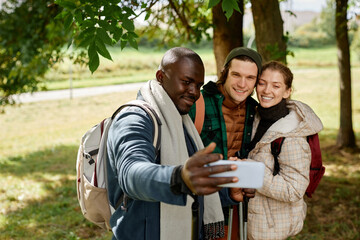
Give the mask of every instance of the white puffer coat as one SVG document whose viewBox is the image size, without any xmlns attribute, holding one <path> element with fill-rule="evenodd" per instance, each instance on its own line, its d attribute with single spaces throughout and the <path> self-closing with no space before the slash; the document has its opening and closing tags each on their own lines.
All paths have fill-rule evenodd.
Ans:
<svg viewBox="0 0 360 240">
<path fill-rule="evenodd" d="M 248 218 L 248 238 L 258 240 L 283 239 L 295 235 L 301 231 L 306 214 L 306 204 L 303 198 L 309 182 L 309 172 L 311 157 L 310 148 L 305 137 L 322 131 L 323 126 L 321 121 L 309 106 L 299 101 L 289 100 L 286 104 L 290 111 L 288 115 L 280 119 L 271 126 L 254 148 L 249 154 L 249 160 L 262 162 L 266 165 L 263 188 L 257 190 L 255 197 L 249 201 Z M 278 160 L 280 167 L 279 175 L 273 176 L 274 160 L 271 151 L 271 142 L 280 137 L 285 137 Z M 260 120 L 258 115 L 254 122 L 253 135 L 255 133 Z"/>
</svg>

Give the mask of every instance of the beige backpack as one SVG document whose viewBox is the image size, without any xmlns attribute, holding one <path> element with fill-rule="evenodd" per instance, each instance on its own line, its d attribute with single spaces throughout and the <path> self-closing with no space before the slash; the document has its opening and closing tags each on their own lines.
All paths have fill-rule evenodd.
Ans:
<svg viewBox="0 0 360 240">
<path fill-rule="evenodd" d="M 112 116 L 105 119 L 86 132 L 82 137 L 78 152 L 76 165 L 77 175 L 77 194 L 79 203 L 83 214 L 85 218 L 104 229 L 111 231 L 110 220 L 111 215 L 115 212 L 115 208 L 109 203 L 107 188 L 107 170 L 106 172 L 107 151 L 106 147 L 107 143 L 108 131 L 114 118 L 124 107 L 131 106 L 137 106 L 146 111 L 151 118 L 154 126 L 154 136 L 153 145 L 158 152 L 160 145 L 160 127 L 161 123 L 159 118 L 154 110 L 147 102 L 140 100 L 133 100 L 121 106 L 114 112 Z M 122 203 L 123 195 L 117 203 Z"/>
</svg>

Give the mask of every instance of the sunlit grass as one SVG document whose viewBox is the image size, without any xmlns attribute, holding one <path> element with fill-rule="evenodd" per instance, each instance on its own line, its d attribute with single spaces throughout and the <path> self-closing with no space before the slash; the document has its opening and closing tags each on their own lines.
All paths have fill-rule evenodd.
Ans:
<svg viewBox="0 0 360 240">
<path fill-rule="evenodd" d="M 112 114 L 120 104 L 136 97 L 136 91 L 95 96 L 88 98 L 76 98 L 72 100 L 41 102 L 23 104 L 22 106 L 10 107 L 6 109 L 6 115 L 0 116 L 2 119 L 0 141 L 0 147 L 1 157 L 8 157 L 14 154 L 26 154 L 33 151 L 41 150 L 44 148 L 52 148 L 64 144 L 78 144 L 83 133 L 91 126 L 102 120 L 103 118 Z"/>
<path fill-rule="evenodd" d="M 0 128 L 3 134 L 0 135 L 0 178 L 3 182 L 0 186 L 0 239 L 109 239 L 110 235 L 105 233 L 100 229 L 89 222 L 82 216 L 76 196 L 76 181 L 75 166 L 77 149 L 81 137 L 87 129 L 94 125 L 105 117 L 111 115 L 119 105 L 136 97 L 136 91 L 121 93 L 117 93 L 93 97 L 24 104 L 19 107 L 10 107 L 1 117 L 3 121 Z"/>
<path fill-rule="evenodd" d="M 327 46 L 329 47 L 317 48 L 290 48 L 290 50 L 294 52 L 295 57 L 288 56 L 287 59 L 290 65 L 296 68 L 307 68 L 312 67 L 310 68 L 329 67 L 337 67 L 337 50 L 335 46 Z M 360 62 L 356 54 L 353 51 L 350 56 L 351 56 L 351 60 L 352 66 L 360 67 Z"/>
</svg>

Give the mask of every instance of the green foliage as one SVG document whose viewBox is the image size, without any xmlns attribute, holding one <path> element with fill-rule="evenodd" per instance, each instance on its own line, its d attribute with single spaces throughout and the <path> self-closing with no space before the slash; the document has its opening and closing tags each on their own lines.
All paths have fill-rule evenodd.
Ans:
<svg viewBox="0 0 360 240">
<path fill-rule="evenodd" d="M 24 1 L 16 0 L 10 1 L 3 1 L 0 10 L 0 107 L 13 103 L 12 94 L 24 92 L 31 92 L 37 90 L 41 82 L 41 78 L 45 73 L 48 68 L 58 61 L 62 54 L 61 48 L 66 42 L 66 35 L 64 31 L 62 22 L 54 19 L 60 9 L 56 6 L 51 4 L 51 1 L 41 0 L 28 0 Z"/>
<path fill-rule="evenodd" d="M 184 44 L 189 42 L 198 43 L 204 39 L 210 40 L 211 36 L 209 32 L 212 26 L 211 15 L 211 10 L 207 8 L 207 4 L 204 4 L 205 0 L 198 0 L 180 1 L 164 1 L 155 8 L 151 9 L 151 14 L 146 23 L 138 29 L 139 35 L 150 40 L 159 39 L 158 44 L 164 46 L 183 46 Z"/>
<path fill-rule="evenodd" d="M 157 9 L 151 9 L 151 16 L 148 20 L 146 26 L 140 27 L 138 32 L 140 36 L 155 44 L 159 47 L 174 46 L 183 46 L 188 44 L 195 46 L 199 44 L 201 45 L 212 40 L 211 32 L 214 25 L 212 21 L 211 8 L 220 3 L 226 17 L 229 19 L 235 10 L 240 12 L 238 4 L 239 0 L 228 0 L 224 1 L 218 0 L 198 0 L 178 1 L 165 1 L 161 3 Z"/>
<path fill-rule="evenodd" d="M 326 2 L 326 6 L 322 9 L 319 20 L 318 26 L 320 30 L 320 31 L 324 32 L 329 39 L 335 39 L 335 1 L 331 0 L 327 0 Z"/>
<path fill-rule="evenodd" d="M 323 9 L 319 17 L 314 19 L 313 21 L 298 28 L 296 30 L 289 39 L 289 46 L 294 47 L 306 47 L 304 48 L 315 47 L 313 48 L 321 47 L 327 45 L 333 45 L 336 43 L 335 32 L 335 6 L 333 0 L 327 0 L 326 5 Z"/>
<path fill-rule="evenodd" d="M 215 6 L 220 3 L 221 0 L 209 0 L 208 8 L 210 9 L 211 8 Z"/>
<path fill-rule="evenodd" d="M 140 0 L 111 0 L 113 1 L 103 0 L 96 1 L 88 0 L 84 0 L 72 2 L 67 0 L 56 0 L 56 3 L 65 8 L 57 18 L 64 20 L 64 26 L 73 32 L 74 46 L 87 49 L 89 60 L 89 69 L 93 72 L 97 69 L 100 63 L 99 59 L 99 55 L 111 60 L 111 56 L 106 48 L 119 44 L 122 49 L 129 45 L 133 48 L 138 49 L 138 44 L 137 40 L 139 35 L 147 39 L 154 39 L 162 36 L 158 44 L 172 46 L 190 42 L 199 43 L 204 39 L 210 40 L 211 38 L 209 31 L 213 26 L 211 19 L 211 12 L 210 8 L 221 2 L 218 0 L 210 0 L 208 4 L 203 4 L 207 1 L 201 0 L 192 0 L 186 1 L 174 0 L 164 1 L 154 0 L 150 1 Z M 221 3 L 222 8 L 228 20 L 235 10 L 240 11 L 237 0 L 226 0 Z M 146 24 L 135 32 L 134 19 L 139 17 L 142 13 L 146 13 L 145 20 Z"/>
<path fill-rule="evenodd" d="M 138 36 L 135 32 L 135 27 L 133 21 L 133 19 L 139 16 L 135 13 L 136 9 L 140 11 L 150 8 L 156 1 L 140 1 L 100 0 L 96 1 L 86 0 L 77 1 L 73 2 L 65 0 L 54 0 L 57 4 L 63 7 L 63 11 L 56 18 L 62 19 L 66 28 L 72 33 L 74 48 L 83 48 L 87 49 L 89 60 L 88 62 L 90 71 L 93 72 L 99 67 L 100 62 L 99 55 L 112 61 L 112 59 L 107 47 L 119 43 L 122 49 L 129 43 L 130 46 L 136 49 L 138 48 L 137 41 Z"/>
<path fill-rule="evenodd" d="M 33 92 L 42 87 L 42 78 L 46 72 L 55 63 L 63 59 L 66 50 L 64 46 L 74 46 L 78 51 L 70 57 L 75 62 L 87 63 L 92 74 L 98 68 L 102 57 L 112 60 L 108 47 L 118 45 L 123 49 L 128 46 L 138 50 L 138 33 L 150 39 L 154 36 L 163 36 L 160 42 L 163 45 L 183 45 L 183 43 L 200 43 L 203 39 L 210 40 L 210 30 L 213 26 L 211 19 L 211 10 L 206 6 L 213 6 L 220 2 L 210 0 L 209 4 L 204 0 L 192 0 L 188 1 L 172 0 L 167 1 L 153 0 L 76 0 L 48 0 L 12 0 L 1 2 L 0 17 L 0 107 L 14 102 L 11 95 L 23 92 Z M 227 0 L 220 3 L 228 20 L 234 10 L 239 11 L 238 0 Z M 146 13 L 144 20 L 149 23 L 143 30 L 135 32 L 134 19 L 142 15 L 142 13 Z M 84 55 L 86 51 L 88 58 Z"/>
<path fill-rule="evenodd" d="M 228 21 L 232 15 L 234 10 L 241 12 L 238 5 L 238 0 L 223 0 L 222 3 L 222 8 L 224 12 L 227 19 Z"/>
<path fill-rule="evenodd" d="M 232 15 L 234 10 L 241 12 L 239 7 L 238 4 L 239 1 L 237 0 L 223 0 L 221 4 L 223 10 L 228 21 Z M 211 8 L 215 6 L 220 3 L 221 0 L 210 0 L 208 6 L 208 8 Z"/>
<path fill-rule="evenodd" d="M 320 31 L 313 26 L 316 26 L 315 21 L 314 22 L 307 24 L 304 25 L 300 27 L 295 31 L 293 35 L 290 36 L 289 41 L 289 46 L 293 47 L 308 48 L 315 48 L 330 45 L 335 45 L 335 39 L 331 39 L 327 36 L 325 32 Z"/>
</svg>

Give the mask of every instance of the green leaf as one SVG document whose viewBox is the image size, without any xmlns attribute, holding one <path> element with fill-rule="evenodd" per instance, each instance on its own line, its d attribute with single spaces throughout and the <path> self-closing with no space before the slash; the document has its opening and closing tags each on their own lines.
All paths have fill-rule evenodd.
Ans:
<svg viewBox="0 0 360 240">
<path fill-rule="evenodd" d="M 112 45 L 112 37 L 111 39 L 104 28 L 97 28 L 97 31 L 96 32 L 99 37 L 105 44 Z"/>
<path fill-rule="evenodd" d="M 148 20 L 151 14 L 151 13 L 150 9 L 149 12 L 148 10 L 144 19 L 145 21 Z"/>
<path fill-rule="evenodd" d="M 123 30 L 123 29 L 119 27 L 115 27 L 115 32 L 113 36 L 113 37 L 116 41 L 117 42 L 119 41 L 122 36 Z"/>
<path fill-rule="evenodd" d="M 128 32 L 126 33 L 124 33 L 121 38 L 121 40 L 123 40 L 128 41 L 129 37 L 128 39 Z"/>
<path fill-rule="evenodd" d="M 115 19 L 120 20 L 122 15 L 122 10 L 119 6 L 115 5 L 111 5 L 109 8 L 109 10 L 112 14 L 112 17 Z"/>
<path fill-rule="evenodd" d="M 228 0 L 226 1 L 222 1 L 222 8 L 224 12 L 227 19 L 228 22 L 230 20 L 228 19 L 232 16 L 234 9 L 232 4 L 232 0 Z"/>
<path fill-rule="evenodd" d="M 123 7 L 123 11 L 124 9 L 127 14 L 126 15 L 126 16 L 137 15 L 135 13 L 131 8 L 127 7 Z"/>
<path fill-rule="evenodd" d="M 92 9 L 90 5 L 86 5 L 85 8 L 85 12 L 92 18 L 94 18 L 95 15 L 93 10 Z"/>
<path fill-rule="evenodd" d="M 96 46 L 97 48 L 97 52 L 103 56 L 104 57 L 112 61 L 111 55 L 110 54 L 105 45 L 100 39 L 96 38 L 95 41 Z"/>
<path fill-rule="evenodd" d="M 89 58 L 91 58 L 97 54 L 96 50 L 95 39 L 89 46 L 88 50 L 88 54 Z"/>
<path fill-rule="evenodd" d="M 69 29 L 73 21 L 73 16 L 71 12 L 67 12 L 69 13 L 65 16 L 64 21 L 64 27 L 65 29 Z"/>
<path fill-rule="evenodd" d="M 64 10 L 60 12 L 54 19 L 58 20 L 62 20 L 66 15 L 68 11 Z"/>
<path fill-rule="evenodd" d="M 65 8 L 67 8 L 71 10 L 75 9 L 76 8 L 76 4 L 74 2 L 70 1 L 63 0 L 61 1 L 57 1 L 57 3 L 61 6 Z"/>
<path fill-rule="evenodd" d="M 135 28 L 133 22 L 130 20 L 126 18 L 124 18 L 122 24 L 122 25 L 127 31 L 132 32 L 133 32 Z"/>
<path fill-rule="evenodd" d="M 86 48 L 94 41 L 95 37 L 94 35 L 88 35 L 90 36 L 86 36 L 83 40 L 82 39 L 78 46 L 81 47 Z"/>
<path fill-rule="evenodd" d="M 138 50 L 138 45 L 135 39 L 136 38 L 129 38 L 128 43 L 129 41 L 130 46 L 137 50 Z"/>
<path fill-rule="evenodd" d="M 97 70 L 97 69 L 99 65 L 99 57 L 97 51 L 96 52 L 96 47 L 94 43 L 93 43 L 89 46 L 88 50 L 89 60 L 89 68 L 92 73 Z"/>
<path fill-rule="evenodd" d="M 138 35 L 134 32 L 128 32 L 127 35 L 129 36 L 129 40 L 131 38 L 138 38 Z"/>
<path fill-rule="evenodd" d="M 89 61 L 89 68 L 92 73 L 97 70 L 97 69 L 99 65 L 99 57 L 97 53 L 96 54 L 93 58 L 90 58 Z"/>
<path fill-rule="evenodd" d="M 106 30 L 106 31 L 110 32 L 114 32 L 114 26 L 110 24 L 105 20 L 99 20 L 98 22 L 99 26 L 100 26 Z"/>
<path fill-rule="evenodd" d="M 84 21 L 83 20 L 82 11 L 80 9 L 76 9 L 74 15 L 76 21 L 80 24 Z"/>
<path fill-rule="evenodd" d="M 127 40 L 125 40 L 121 39 L 121 42 L 120 46 L 121 44 L 121 49 L 124 49 L 127 44 Z"/>
<path fill-rule="evenodd" d="M 90 36 L 94 36 L 95 34 L 96 28 L 94 27 L 91 27 L 87 28 L 85 30 L 81 31 L 78 37 L 79 39 L 83 39 Z"/>
<path fill-rule="evenodd" d="M 239 12 L 241 13 L 238 3 L 238 0 L 232 0 L 230 1 L 233 7 L 233 9 L 234 9 Z"/>
<path fill-rule="evenodd" d="M 210 0 L 208 5 L 208 9 L 209 9 L 217 5 L 220 1 L 221 0 Z M 223 0 L 226 1 L 228 0 Z"/>
<path fill-rule="evenodd" d="M 81 25 L 83 26 L 81 27 L 87 28 L 94 27 L 96 23 L 96 21 L 91 19 L 86 19 Z"/>
</svg>

